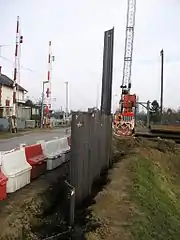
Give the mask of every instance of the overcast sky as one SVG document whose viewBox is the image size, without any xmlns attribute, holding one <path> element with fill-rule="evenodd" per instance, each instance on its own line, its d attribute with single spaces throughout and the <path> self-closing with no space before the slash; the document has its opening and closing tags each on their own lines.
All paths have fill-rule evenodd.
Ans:
<svg viewBox="0 0 180 240">
<path fill-rule="evenodd" d="M 120 94 L 120 87 L 122 80 L 123 61 L 127 5 L 127 0 L 34 0 L 0 0 L 0 26 L 1 32 L 0 41 L 0 45 L 7 44 L 12 46 L 2 48 L 2 56 L 10 60 L 0 59 L 3 67 L 3 73 L 12 78 L 13 72 L 14 49 L 16 25 L 16 18 L 19 14 L 21 23 L 21 31 L 24 38 L 24 42 L 22 46 L 21 67 L 21 85 L 28 90 L 28 96 L 34 100 L 40 97 L 42 89 L 42 81 L 47 79 L 47 67 L 48 41 L 52 40 L 52 49 L 55 56 L 55 62 L 53 66 L 52 81 L 52 97 L 57 99 L 53 103 L 54 108 L 65 107 L 65 81 L 69 81 L 70 109 L 85 109 L 96 105 L 97 97 L 100 99 L 102 72 L 103 44 L 104 32 L 114 26 L 115 30 L 114 61 L 113 88 L 113 105 L 118 101 L 118 97 L 114 95 Z M 132 93 L 139 95 L 141 101 L 159 99 L 160 87 L 160 51 L 163 47 L 165 52 L 164 89 L 164 105 L 175 108 L 180 105 L 180 30 L 179 26 L 180 20 L 180 0 L 137 0 L 137 6 L 134 47 L 132 77 Z M 34 71 L 28 71 L 29 68 Z"/>
</svg>

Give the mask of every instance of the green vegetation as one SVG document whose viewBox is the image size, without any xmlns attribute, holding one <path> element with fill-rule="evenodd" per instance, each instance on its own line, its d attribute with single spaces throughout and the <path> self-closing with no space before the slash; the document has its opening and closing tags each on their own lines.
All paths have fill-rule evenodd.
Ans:
<svg viewBox="0 0 180 240">
<path fill-rule="evenodd" d="M 0 132 L 0 140 L 3 139 L 9 139 L 14 137 L 18 137 L 24 135 L 25 133 L 21 131 L 21 132 L 16 133 L 4 132 Z"/>
<path fill-rule="evenodd" d="M 180 177 L 180 157 L 172 153 L 160 153 L 159 151 L 155 150 L 153 155 L 149 150 L 147 156 L 146 154 L 136 155 L 133 164 L 132 178 L 133 182 L 132 195 L 132 199 L 135 204 L 137 208 L 133 217 L 132 231 L 135 239 L 140 240 L 179 240 L 180 238 Z"/>
<path fill-rule="evenodd" d="M 45 129 L 36 128 L 32 129 L 28 129 L 18 130 L 18 131 L 17 133 L 5 132 L 0 132 L 0 140 L 3 139 L 10 139 L 15 137 L 19 137 L 32 132 L 40 132 L 45 131 L 49 131 L 52 129 Z"/>
</svg>

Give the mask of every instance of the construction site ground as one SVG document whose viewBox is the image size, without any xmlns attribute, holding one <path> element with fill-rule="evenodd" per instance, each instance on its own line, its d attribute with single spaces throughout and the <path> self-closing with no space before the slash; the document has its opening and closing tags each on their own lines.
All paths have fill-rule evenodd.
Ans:
<svg viewBox="0 0 180 240">
<path fill-rule="evenodd" d="M 121 240 L 179 240 L 180 238 L 180 203 L 179 199 L 180 195 L 180 153 L 179 146 L 172 141 L 160 140 L 155 141 L 138 138 L 126 137 L 128 138 L 115 139 L 113 152 L 116 156 L 116 162 L 113 167 L 109 172 L 106 180 L 106 184 L 95 197 L 92 205 L 88 207 L 85 224 L 86 240 L 92 240 L 106 239 Z"/>
<path fill-rule="evenodd" d="M 98 240 L 102 239 L 113 240 L 180 240 L 180 204 L 179 200 L 180 194 L 180 149 L 179 145 L 172 141 L 158 139 L 154 140 L 148 140 L 143 138 L 126 137 L 113 140 L 113 158 L 114 164 L 107 174 L 102 175 L 100 180 L 94 185 L 91 198 L 81 208 L 76 211 L 75 218 L 75 237 L 65 238 L 53 238 L 56 239 L 77 239 Z M 61 167 L 48 173 L 24 188 L 9 196 L 7 201 L 1 202 L 0 209 L 0 240 L 13 239 L 26 239 L 35 240 L 44 239 L 56 233 L 60 233 L 65 231 L 65 225 L 61 217 L 61 210 L 57 209 L 64 204 L 63 193 L 61 187 L 62 177 L 68 170 L 68 166 L 64 165 Z"/>
<path fill-rule="evenodd" d="M 41 232 L 51 232 L 53 226 L 49 222 L 47 223 L 46 215 L 51 215 L 52 210 L 56 204 L 62 205 L 64 200 L 63 197 L 63 176 L 68 173 L 68 164 L 64 163 L 63 165 L 56 169 L 47 173 L 39 178 L 40 179 L 35 180 L 25 187 L 21 189 L 16 192 L 9 195 L 7 200 L 0 202 L 0 240 L 38 240 L 43 239 Z M 60 221 L 60 216 L 55 215 L 55 220 L 59 225 L 62 218 Z"/>
</svg>

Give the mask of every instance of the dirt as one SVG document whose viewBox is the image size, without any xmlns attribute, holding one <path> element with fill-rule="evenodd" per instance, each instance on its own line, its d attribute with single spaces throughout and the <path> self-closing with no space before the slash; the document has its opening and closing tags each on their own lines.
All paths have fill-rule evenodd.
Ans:
<svg viewBox="0 0 180 240">
<path fill-rule="evenodd" d="M 1 202 L 0 211 L 0 224 L 1 228 L 0 235 L 0 240 L 3 240 L 14 239 L 12 240 L 29 239 L 31 240 L 44 239 L 39 237 L 38 231 L 34 230 L 41 227 L 44 223 L 44 214 L 49 211 L 50 211 L 54 204 L 58 205 L 57 200 L 59 200 L 59 205 L 61 197 L 57 197 L 63 194 L 60 185 L 61 184 L 63 175 L 67 172 L 67 166 L 66 164 L 52 171 L 47 173 L 24 188 L 14 193 L 9 195 L 7 201 Z"/>
<path fill-rule="evenodd" d="M 180 204 L 178 200 L 180 196 L 180 147 L 175 142 L 158 139 L 153 141 L 140 138 L 130 137 L 120 138 L 113 139 L 113 160 L 114 164 L 110 170 L 102 175 L 98 182 L 95 183 L 93 187 L 92 196 L 84 202 L 84 206 L 75 212 L 75 222 L 74 231 L 70 238 L 61 236 L 55 239 L 75 239 L 98 240 L 102 239 L 113 240 L 165 240 L 180 240 Z M 6 202 L 1 203 L 0 210 L 0 240 L 19 239 L 42 240 L 59 233 L 66 232 L 67 228 L 61 215 L 62 208 L 68 213 L 65 209 L 62 203 L 63 199 L 63 192 L 61 186 L 62 175 L 68 170 L 66 165 L 64 168 L 60 168 L 48 173 L 21 190 L 9 196 Z"/>
<path fill-rule="evenodd" d="M 124 154 L 108 173 L 108 183 L 96 196 L 92 205 L 88 207 L 89 213 L 86 217 L 89 221 L 86 225 L 85 236 L 87 240 L 97 240 L 101 239 L 114 240 L 137 240 L 152 239 L 156 240 L 165 239 L 180 239 L 180 206 L 176 203 L 171 204 L 171 195 L 175 198 L 179 197 L 180 191 L 179 176 L 180 170 L 179 155 L 180 157 L 179 145 L 176 145 L 173 141 L 169 141 L 158 139 L 155 141 L 146 140 L 139 138 L 114 139 L 114 152 L 118 153 L 119 151 Z M 90 221 L 94 227 L 90 227 Z M 163 234 L 161 232 L 163 228 Z"/>
</svg>

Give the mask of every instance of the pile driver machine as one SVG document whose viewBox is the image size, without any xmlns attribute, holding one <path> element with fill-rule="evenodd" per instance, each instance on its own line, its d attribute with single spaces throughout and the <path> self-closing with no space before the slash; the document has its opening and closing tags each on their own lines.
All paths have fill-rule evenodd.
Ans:
<svg viewBox="0 0 180 240">
<path fill-rule="evenodd" d="M 133 53 L 134 33 L 135 22 L 136 8 L 136 0 L 128 0 L 127 20 L 126 31 L 125 45 L 124 60 L 123 75 L 122 84 L 120 87 L 122 90 L 121 94 L 121 98 L 119 102 L 119 107 L 115 113 L 114 126 L 115 133 L 120 136 L 129 136 L 133 134 L 135 125 L 135 117 L 136 99 L 136 95 L 130 93 L 131 87 L 131 80 L 132 58 Z"/>
</svg>

